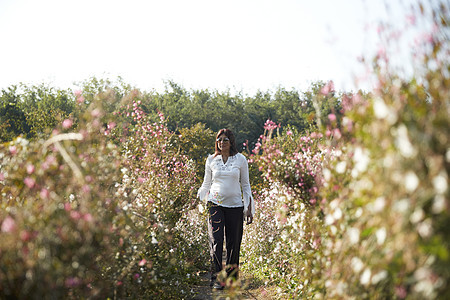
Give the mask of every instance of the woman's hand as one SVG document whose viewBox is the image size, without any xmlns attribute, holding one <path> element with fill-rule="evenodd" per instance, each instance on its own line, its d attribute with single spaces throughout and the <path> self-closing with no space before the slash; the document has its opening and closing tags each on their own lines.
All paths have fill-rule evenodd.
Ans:
<svg viewBox="0 0 450 300">
<path fill-rule="evenodd" d="M 246 224 L 248 225 L 252 223 L 253 221 L 253 216 L 251 212 L 251 204 L 250 204 L 247 210 L 245 218 L 246 220 Z"/>
</svg>

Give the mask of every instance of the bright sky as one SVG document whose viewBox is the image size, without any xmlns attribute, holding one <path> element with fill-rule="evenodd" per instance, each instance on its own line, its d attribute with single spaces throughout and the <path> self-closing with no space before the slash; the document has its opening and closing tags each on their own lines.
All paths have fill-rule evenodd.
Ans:
<svg viewBox="0 0 450 300">
<path fill-rule="evenodd" d="M 376 35 L 372 34 L 379 19 L 395 16 L 399 6 L 398 0 L 389 0 L 389 8 L 380 0 L 188 0 L 122 0 L 0 0 L 0 89 L 19 82 L 30 83 L 46 83 L 63 88 L 71 87 L 74 82 L 85 80 L 92 76 L 114 79 L 121 75 L 126 82 L 146 90 L 162 90 L 165 80 L 172 80 L 189 89 L 207 88 L 221 90 L 230 89 L 252 94 L 257 90 L 271 90 L 279 86 L 300 89 L 308 87 L 311 82 L 318 80 L 333 80 L 338 90 L 353 90 L 357 88 L 353 79 L 363 69 L 357 65 L 357 56 L 374 53 Z"/>
</svg>

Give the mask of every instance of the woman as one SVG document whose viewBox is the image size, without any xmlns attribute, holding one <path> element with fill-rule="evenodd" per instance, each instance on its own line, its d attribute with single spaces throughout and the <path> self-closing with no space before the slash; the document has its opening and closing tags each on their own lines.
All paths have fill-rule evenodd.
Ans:
<svg viewBox="0 0 450 300">
<path fill-rule="evenodd" d="M 217 276 L 222 270 L 222 259 L 224 236 L 224 232 L 226 237 L 226 271 L 227 277 L 231 277 L 237 280 L 238 275 L 239 259 L 239 254 L 243 231 L 243 221 L 245 216 L 247 224 L 252 224 L 254 211 L 255 210 L 249 181 L 248 162 L 244 155 L 238 153 L 235 142 L 235 137 L 231 130 L 227 129 L 221 129 L 216 135 L 215 151 L 214 155 L 210 155 L 206 160 L 204 180 L 202 185 L 198 192 L 198 196 L 202 200 L 206 200 L 209 213 L 209 226 L 210 252 L 212 265 L 211 276 L 211 286 L 216 289 L 223 289 L 225 283 L 217 281 Z"/>
</svg>

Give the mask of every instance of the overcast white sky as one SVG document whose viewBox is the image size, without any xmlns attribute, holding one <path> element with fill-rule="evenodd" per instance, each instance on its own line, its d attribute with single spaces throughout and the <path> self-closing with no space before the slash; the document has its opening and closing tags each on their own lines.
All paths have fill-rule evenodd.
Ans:
<svg viewBox="0 0 450 300">
<path fill-rule="evenodd" d="M 361 73 L 361 67 L 357 65 L 357 57 L 374 53 L 376 41 L 376 27 L 378 20 L 399 18 L 405 16 L 399 8 L 410 1 L 354 0 L 168 0 L 153 1 L 148 0 L 0 0 L 0 89 L 19 82 L 30 83 L 46 83 L 63 88 L 72 86 L 74 82 L 87 79 L 91 76 L 114 78 L 121 75 L 126 82 L 146 90 L 163 88 L 165 80 L 172 80 L 189 89 L 206 88 L 223 90 L 228 88 L 253 94 L 257 89 L 270 90 L 280 85 L 286 88 L 303 89 L 316 80 L 333 80 L 338 90 L 353 90 L 357 88 L 353 79 L 354 75 Z"/>
</svg>

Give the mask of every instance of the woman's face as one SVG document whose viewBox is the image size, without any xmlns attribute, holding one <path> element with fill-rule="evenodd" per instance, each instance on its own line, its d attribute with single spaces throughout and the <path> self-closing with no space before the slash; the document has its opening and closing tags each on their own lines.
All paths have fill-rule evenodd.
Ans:
<svg viewBox="0 0 450 300">
<path fill-rule="evenodd" d="M 218 147 L 222 153 L 229 153 L 230 147 L 230 141 L 228 137 L 224 134 L 222 134 L 222 136 L 221 134 L 217 140 L 218 146 Z"/>
</svg>

